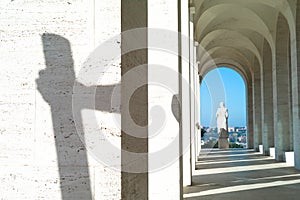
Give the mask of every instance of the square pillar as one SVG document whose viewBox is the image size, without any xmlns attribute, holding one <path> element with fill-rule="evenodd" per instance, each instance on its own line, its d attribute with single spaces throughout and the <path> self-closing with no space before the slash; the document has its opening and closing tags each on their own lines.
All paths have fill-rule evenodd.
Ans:
<svg viewBox="0 0 300 200">
<path fill-rule="evenodd" d="M 181 0 L 174 4 L 174 0 L 123 0 L 122 5 L 122 83 L 121 100 L 122 106 L 121 111 L 122 133 L 122 199 L 182 199 L 183 177 L 182 146 L 189 138 L 182 135 L 183 130 L 189 137 L 189 130 L 186 125 L 189 120 L 182 123 L 182 102 L 190 101 L 183 96 L 190 93 L 183 87 L 181 74 L 188 78 L 189 70 L 186 64 L 182 62 L 180 54 L 183 50 L 188 51 L 188 47 L 183 47 L 178 32 L 183 30 L 187 33 L 188 27 L 182 28 L 181 19 Z M 129 34 L 124 35 L 124 31 L 129 31 Z"/>
<path fill-rule="evenodd" d="M 198 157 L 200 155 L 201 147 L 201 135 L 200 130 L 201 128 L 199 127 L 200 123 L 200 85 L 199 68 L 199 63 L 197 63 L 197 68 L 195 70 L 195 97 L 196 95 L 195 101 L 196 99 L 195 108 L 195 116 L 196 124 L 193 126 L 195 126 L 196 142 L 197 149 L 196 156 Z"/>
<path fill-rule="evenodd" d="M 262 91 L 261 89 L 262 96 L 261 100 L 262 110 L 262 142 L 264 151 L 264 155 L 270 155 L 269 149 L 270 147 L 274 147 L 274 134 L 273 113 L 273 92 L 272 81 L 273 83 L 272 74 L 272 62 L 274 58 L 273 57 L 271 49 L 267 41 L 265 41 L 264 43 L 264 47 L 263 68 L 261 69 L 262 79 L 261 77 Z"/>
<path fill-rule="evenodd" d="M 181 77 L 181 99 L 182 125 L 181 130 L 182 128 L 182 148 L 183 158 L 182 162 L 183 170 L 182 168 L 183 174 L 183 186 L 187 186 L 191 185 L 192 174 L 191 169 L 192 171 L 191 160 L 191 137 L 190 133 L 191 129 L 190 124 L 191 119 L 190 112 L 191 101 L 190 80 L 190 63 L 189 59 L 190 55 L 190 49 L 189 51 L 190 46 L 189 29 L 189 4 L 188 0 L 181 0 L 181 53 L 182 57 L 181 62 L 181 70 L 182 68 Z"/>
<path fill-rule="evenodd" d="M 146 84 L 139 88 L 134 88 L 140 86 L 139 83 L 148 83 L 148 75 L 147 66 L 148 60 L 147 39 L 147 31 L 143 31 L 126 34 L 122 33 L 121 44 L 121 50 L 122 54 L 121 61 L 121 106 L 121 126 L 122 130 L 121 135 L 121 167 L 122 171 L 121 176 L 121 197 L 125 200 L 139 199 L 144 200 L 148 199 L 149 192 L 148 167 L 148 93 L 148 88 Z M 146 0 L 122 0 L 121 5 L 121 28 L 122 32 L 134 30 L 134 29 L 147 27 L 148 19 L 147 13 L 148 1 Z M 143 70 L 135 70 L 139 68 L 137 67 L 145 65 L 147 67 Z M 133 51 L 133 46 L 141 47 L 142 49 Z M 142 127 L 139 129 L 132 128 L 136 126 Z M 131 91 L 135 89 L 136 89 L 132 95 Z"/>
<path fill-rule="evenodd" d="M 274 138 L 275 148 L 275 155 L 277 161 L 285 161 L 285 152 L 291 151 L 291 137 L 293 133 L 293 130 L 291 130 L 291 102 L 290 73 L 290 43 L 290 38 L 289 28 L 285 18 L 281 15 L 279 15 L 278 20 L 277 34 L 276 41 L 276 62 L 273 66 L 272 73 L 273 71 L 273 89 L 274 121 L 274 130 L 275 134 Z"/>
<path fill-rule="evenodd" d="M 295 168 L 300 170 L 300 2 L 297 2 L 296 28 L 296 34 L 295 32 L 294 38 L 291 38 L 291 50 L 292 72 L 292 98 L 293 102 L 292 106 L 293 116 L 293 130 L 294 154 Z"/>
<path fill-rule="evenodd" d="M 181 199 L 183 194 L 182 171 L 182 129 L 184 125 L 181 123 L 182 115 L 180 106 L 182 106 L 181 97 L 182 95 L 180 77 L 182 70 L 180 53 L 181 49 L 181 42 L 178 33 L 180 29 L 181 20 L 180 15 L 181 11 L 180 6 L 180 1 L 168 0 L 152 0 L 148 2 L 148 76 L 149 128 L 149 158 L 148 162 L 149 172 L 149 199 Z M 155 124 L 163 122 L 163 124 L 159 127 Z"/>
<path fill-rule="evenodd" d="M 193 131 L 194 136 L 195 152 L 195 158 L 196 162 L 198 161 L 198 157 L 200 153 L 201 145 L 201 140 L 198 133 L 199 131 L 197 125 L 198 123 L 199 125 L 200 105 L 199 107 L 200 99 L 199 94 L 200 86 L 198 70 L 200 63 L 201 62 L 197 61 L 197 49 L 199 45 L 200 44 L 196 41 L 194 44 L 194 65 L 193 72 L 194 96 L 194 122 L 193 127 L 194 133 Z"/>
<path fill-rule="evenodd" d="M 261 121 L 261 114 L 262 110 L 261 103 L 261 81 L 260 66 L 256 58 L 255 60 L 254 69 L 253 88 L 253 107 L 254 113 L 253 111 L 254 133 L 254 149 L 257 151 L 259 151 L 259 145 L 262 144 L 262 135 L 261 126 L 262 128 Z"/>
<path fill-rule="evenodd" d="M 190 127 L 191 147 L 191 158 L 192 170 L 192 174 L 194 173 L 196 166 L 197 157 L 196 157 L 195 130 L 195 123 L 196 125 L 195 118 L 195 101 L 196 103 L 195 96 L 195 86 L 194 81 L 195 83 L 195 78 L 194 74 L 195 70 L 194 68 L 198 66 L 195 65 L 195 55 L 194 50 L 195 52 L 194 43 L 194 26 L 193 22 L 190 22 L 190 90 L 191 98 L 190 117 Z"/>
<path fill-rule="evenodd" d="M 254 148 L 254 144 L 253 139 L 254 139 L 253 130 L 253 97 L 253 93 L 252 84 L 250 83 L 248 84 L 247 95 L 247 147 L 248 149 L 252 149 Z"/>
</svg>

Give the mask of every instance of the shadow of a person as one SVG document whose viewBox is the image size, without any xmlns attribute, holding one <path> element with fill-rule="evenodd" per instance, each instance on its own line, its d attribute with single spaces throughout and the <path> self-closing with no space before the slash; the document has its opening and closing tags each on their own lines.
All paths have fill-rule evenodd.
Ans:
<svg viewBox="0 0 300 200">
<path fill-rule="evenodd" d="M 69 41 L 61 36 L 53 34 L 43 34 L 42 37 L 43 48 L 46 65 L 46 69 L 39 72 L 39 77 L 36 81 L 39 92 L 40 92 L 45 100 L 51 107 L 53 126 L 58 164 L 60 179 L 61 196 L 63 200 L 79 199 L 92 200 L 92 193 L 90 183 L 89 170 L 88 166 L 87 153 L 83 143 L 77 133 L 72 112 L 72 92 L 75 79 L 75 75 L 73 67 L 73 61 Z"/>
<path fill-rule="evenodd" d="M 100 86 L 93 86 L 87 87 L 76 81 L 74 69 L 74 65 L 69 41 L 61 36 L 47 33 L 42 35 L 43 48 L 46 65 L 46 69 L 39 72 L 39 77 L 36 81 L 38 89 L 46 102 L 50 105 L 51 109 L 53 126 L 60 179 L 61 196 L 63 200 L 67 200 L 82 199 L 89 200 L 93 198 L 89 173 L 89 166 L 87 156 L 87 151 L 84 142 L 84 137 L 80 137 L 79 134 L 84 134 L 82 120 L 80 113 L 82 109 L 98 110 L 111 113 L 120 113 L 120 96 L 116 96 L 112 97 L 114 89 L 120 93 L 120 84 Z M 180 120 L 180 104 L 178 100 L 178 95 L 174 95 L 171 104 L 171 108 L 174 116 L 179 123 Z M 80 86 L 79 93 L 79 97 L 82 93 L 82 101 L 78 101 L 79 105 L 74 108 L 72 104 L 73 92 L 74 85 Z M 151 122 L 160 128 L 164 122 Z M 94 95 L 95 101 L 86 100 L 85 94 L 89 98 Z M 76 116 L 76 122 L 82 123 L 76 126 L 75 125 L 74 113 Z M 112 105 L 112 98 L 116 104 Z"/>
</svg>

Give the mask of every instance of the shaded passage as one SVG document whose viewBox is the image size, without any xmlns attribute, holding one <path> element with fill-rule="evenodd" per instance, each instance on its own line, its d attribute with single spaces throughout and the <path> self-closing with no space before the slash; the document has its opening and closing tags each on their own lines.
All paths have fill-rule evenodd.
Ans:
<svg viewBox="0 0 300 200">
<path fill-rule="evenodd" d="M 298 199 L 300 194 L 300 172 L 282 162 L 277 162 L 269 157 L 264 156 L 251 150 L 233 149 L 224 151 L 215 149 L 211 151 L 202 150 L 197 163 L 197 169 L 195 175 L 193 177 L 193 186 L 184 188 L 184 199 L 202 199 L 206 200 L 231 199 L 264 199 L 268 200 L 281 199 Z"/>
</svg>

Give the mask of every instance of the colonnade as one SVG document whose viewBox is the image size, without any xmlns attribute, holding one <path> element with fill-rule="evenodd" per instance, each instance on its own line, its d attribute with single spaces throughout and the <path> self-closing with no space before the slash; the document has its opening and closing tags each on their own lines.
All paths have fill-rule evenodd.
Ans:
<svg viewBox="0 0 300 200">
<path fill-rule="evenodd" d="M 252 46 L 243 49 L 242 53 L 232 55 L 235 59 L 230 59 L 230 54 L 226 54 L 221 58 L 202 59 L 202 56 L 218 55 L 216 47 L 218 40 L 204 44 L 201 39 L 205 36 L 199 36 L 200 27 L 197 18 L 201 19 L 201 13 L 198 13 L 199 7 L 187 0 L 179 0 L 175 5 L 173 0 L 131 1 L 122 1 L 122 31 L 139 28 L 148 28 L 146 32 L 142 32 L 135 36 L 144 48 L 140 50 L 122 56 L 122 75 L 139 65 L 146 65 L 137 76 L 131 77 L 130 82 L 142 82 L 149 87 L 139 89 L 139 94 L 132 97 L 122 92 L 122 102 L 131 101 L 136 109 L 132 109 L 131 115 L 136 117 L 136 123 L 148 128 L 142 130 L 138 135 L 145 135 L 142 139 L 129 136 L 128 132 L 122 132 L 122 148 L 137 153 L 145 153 L 144 157 L 137 159 L 124 156 L 122 163 L 126 170 L 122 174 L 122 198 L 127 199 L 179 199 L 182 195 L 183 186 L 191 185 L 196 161 L 201 149 L 200 138 L 200 133 L 196 124 L 200 122 L 200 98 L 199 78 L 213 68 L 199 61 L 208 60 L 216 66 L 227 65 L 242 73 L 247 85 L 247 112 L 248 136 L 247 140 L 248 148 L 258 150 L 262 147 L 264 155 L 270 155 L 270 148 L 275 148 L 275 158 L 279 161 L 286 161 L 285 152 L 294 152 L 295 168 L 300 169 L 299 86 L 299 68 L 296 60 L 300 58 L 299 47 L 299 26 L 292 25 L 286 18 L 287 13 L 283 15 L 278 12 L 276 31 L 273 35 L 274 43 L 270 43 L 269 38 L 264 38 L 258 42 L 254 42 L 257 48 Z M 164 84 L 166 78 L 172 85 L 172 92 L 170 93 L 151 85 L 153 80 Z M 157 133 L 157 127 L 153 126 L 157 116 L 164 116 L 165 124 L 163 130 L 158 131 L 161 136 L 151 137 Z M 165 67 L 171 72 L 159 77 L 157 65 Z M 131 122 L 126 117 L 122 117 L 122 130 L 129 130 L 125 127 Z M 122 51 L 132 44 L 126 41 L 129 38 L 122 38 Z M 124 92 L 129 84 L 128 80 L 122 79 L 122 86 Z M 203 46 L 210 48 L 208 55 L 200 51 Z M 161 161 L 166 155 L 174 158 L 165 163 Z M 247 39 L 241 37 L 247 45 L 254 38 Z M 157 104 L 165 109 L 154 111 Z M 224 48 L 230 49 L 229 44 L 223 41 Z M 160 148 L 165 145 L 166 150 L 171 145 L 170 149 L 165 151 Z M 255 56 L 247 56 L 252 50 Z M 161 151 L 160 158 L 154 153 Z M 234 53 L 236 51 L 232 49 L 228 52 Z M 137 173 L 131 169 L 144 172 Z M 292 26 L 298 28 L 291 31 Z M 181 34 L 174 36 L 173 32 Z M 200 32 L 205 34 L 205 29 Z M 159 47 L 162 51 L 158 52 Z"/>
<path fill-rule="evenodd" d="M 191 185 L 191 179 L 200 149 L 200 137 L 197 122 L 199 123 L 199 81 L 198 68 L 196 56 L 197 44 L 193 39 L 194 31 L 193 25 L 190 21 L 191 14 L 188 0 L 182 0 L 175 4 L 173 0 L 131 1 L 122 1 L 122 32 L 136 29 L 135 35 L 122 36 L 122 91 L 131 91 L 132 83 L 143 83 L 144 86 L 137 89 L 138 94 L 131 96 L 130 92 L 123 92 L 121 97 L 123 106 L 129 101 L 130 114 L 136 124 L 145 127 L 138 130 L 132 129 L 137 137 L 133 137 L 128 128 L 132 122 L 131 118 L 122 114 L 127 112 L 126 107 L 121 111 L 122 121 L 122 149 L 126 153 L 122 153 L 122 199 L 179 199 L 182 195 L 183 186 Z M 141 49 L 128 53 L 127 52 L 133 43 L 142 47 Z M 129 79 L 123 78 L 128 72 L 137 74 Z M 155 126 L 158 119 L 164 121 L 161 127 Z M 128 155 L 127 151 L 145 155 L 137 158 L 136 154 Z M 142 70 L 136 70 L 142 65 Z"/>
</svg>

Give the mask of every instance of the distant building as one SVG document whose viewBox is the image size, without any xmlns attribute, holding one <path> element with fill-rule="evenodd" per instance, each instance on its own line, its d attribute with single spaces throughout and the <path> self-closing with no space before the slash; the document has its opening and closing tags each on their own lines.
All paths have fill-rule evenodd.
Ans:
<svg viewBox="0 0 300 200">
<path fill-rule="evenodd" d="M 235 127 L 229 127 L 228 130 L 228 132 L 235 132 Z"/>
</svg>

